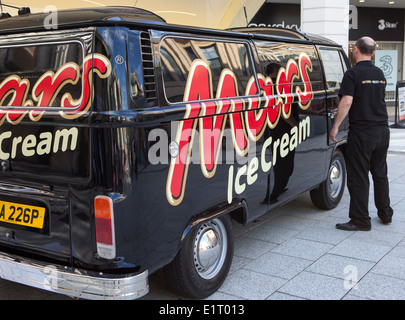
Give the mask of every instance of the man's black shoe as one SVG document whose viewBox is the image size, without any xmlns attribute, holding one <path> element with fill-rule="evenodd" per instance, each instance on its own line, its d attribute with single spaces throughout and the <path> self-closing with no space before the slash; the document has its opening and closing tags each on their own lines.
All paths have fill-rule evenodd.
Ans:
<svg viewBox="0 0 405 320">
<path fill-rule="evenodd" d="M 386 218 L 384 219 L 380 218 L 380 219 L 384 225 L 386 225 L 391 224 L 392 220 L 392 216 L 391 218 Z"/>
<path fill-rule="evenodd" d="M 383 224 L 386 225 L 390 224 L 392 221 L 392 217 L 394 212 L 392 208 L 391 207 L 387 210 L 379 210 L 377 214 Z"/>
<path fill-rule="evenodd" d="M 336 224 L 336 228 L 341 230 L 350 231 L 369 231 L 371 230 L 371 226 L 369 227 L 360 227 L 353 224 L 349 222 L 346 223 Z"/>
</svg>

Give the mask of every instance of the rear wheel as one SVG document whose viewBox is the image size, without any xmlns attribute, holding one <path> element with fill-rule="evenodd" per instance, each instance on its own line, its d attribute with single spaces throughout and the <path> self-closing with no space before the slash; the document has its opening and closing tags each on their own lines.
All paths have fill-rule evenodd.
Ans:
<svg viewBox="0 0 405 320">
<path fill-rule="evenodd" d="M 228 215 L 201 223 L 191 230 L 184 240 L 178 253 L 174 260 L 164 269 L 164 273 L 169 285 L 177 292 L 186 297 L 199 299 L 204 298 L 214 293 L 222 284 L 227 276 L 232 262 L 234 245 L 233 241 L 232 224 L 231 220 Z"/>
<path fill-rule="evenodd" d="M 315 189 L 311 190 L 310 194 L 312 201 L 318 208 L 328 210 L 335 208 L 339 203 L 343 195 L 344 190 L 346 181 L 346 168 L 344 156 L 340 150 L 336 150 L 332 159 L 331 164 L 329 168 L 328 175 L 327 179 L 322 183 Z"/>
</svg>

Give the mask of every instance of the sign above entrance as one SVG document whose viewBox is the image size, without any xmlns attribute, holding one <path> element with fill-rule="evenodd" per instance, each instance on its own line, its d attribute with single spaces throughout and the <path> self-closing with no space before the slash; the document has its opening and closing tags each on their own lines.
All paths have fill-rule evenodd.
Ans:
<svg viewBox="0 0 405 320">
<path fill-rule="evenodd" d="M 289 4 L 271 3 L 265 2 L 263 5 L 250 22 L 248 27 L 274 27 L 291 29 L 301 31 L 300 12 L 300 5 L 293 4 Z"/>
<path fill-rule="evenodd" d="M 355 41 L 366 34 L 371 37 L 376 41 L 395 41 L 404 42 L 404 19 L 405 9 L 377 8 L 373 8 L 357 7 L 358 15 L 358 29 L 349 29 L 349 41 Z"/>
</svg>

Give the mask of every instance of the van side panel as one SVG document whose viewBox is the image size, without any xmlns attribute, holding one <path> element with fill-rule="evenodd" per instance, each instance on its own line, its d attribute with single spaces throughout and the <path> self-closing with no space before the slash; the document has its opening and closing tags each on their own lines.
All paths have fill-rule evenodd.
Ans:
<svg viewBox="0 0 405 320">
<path fill-rule="evenodd" d="M 122 196 L 114 205 L 120 213 L 116 216 L 117 256 L 120 264 L 154 271 L 171 261 L 180 246 L 181 236 L 189 224 L 204 213 L 217 212 L 236 203 L 246 202 L 249 210 L 247 220 L 252 219 L 312 188 L 324 180 L 326 167 L 326 124 L 325 99 L 320 66 L 314 48 L 308 45 L 294 45 L 293 50 L 288 50 L 286 45 L 275 43 L 257 43 L 258 57 L 252 43 L 245 40 L 215 39 L 155 31 L 151 33 L 157 84 L 161 106 L 159 110 L 140 108 L 136 104 L 124 113 L 116 113 L 113 100 L 98 99 L 104 103 L 101 109 L 112 107 L 111 111 L 99 113 L 93 122 L 97 152 L 93 153 L 94 161 L 100 169 L 97 175 L 97 185 L 102 185 L 101 190 Z M 279 62 L 281 67 L 272 78 L 266 67 L 269 57 Z M 110 47 L 111 36 L 104 35 L 105 48 Z M 127 68 L 137 69 L 130 64 L 139 64 L 139 59 L 131 59 Z M 114 77 L 123 79 L 118 71 Z M 267 57 L 260 56 L 261 52 L 266 52 Z M 104 53 L 112 61 L 110 54 Z M 100 94 L 107 94 L 101 89 Z"/>
</svg>

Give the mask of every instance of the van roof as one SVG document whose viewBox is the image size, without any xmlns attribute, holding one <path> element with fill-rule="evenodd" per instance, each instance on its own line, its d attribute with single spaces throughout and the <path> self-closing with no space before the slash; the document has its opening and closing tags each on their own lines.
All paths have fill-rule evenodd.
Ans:
<svg viewBox="0 0 405 320">
<path fill-rule="evenodd" d="M 57 11 L 57 23 L 58 29 L 63 29 L 71 27 L 84 27 L 102 25 L 112 25 L 128 23 L 142 23 L 150 25 L 155 24 L 163 25 L 167 22 L 157 15 L 149 11 L 137 8 L 131 7 L 114 6 L 114 7 L 77 8 Z M 0 20 L 0 34 L 33 31 L 45 30 L 44 21 L 50 16 L 50 12 L 28 14 L 6 18 Z"/>
<path fill-rule="evenodd" d="M 230 29 L 225 31 L 221 30 L 174 25 L 167 24 L 163 18 L 147 10 L 132 7 L 118 6 L 111 6 L 107 7 L 80 8 L 57 11 L 57 29 L 76 28 L 81 27 L 117 25 L 135 25 L 149 28 L 154 26 L 160 29 L 182 32 L 193 32 L 201 34 L 210 34 L 214 36 L 226 36 L 261 39 L 276 39 L 291 42 L 309 42 L 318 44 L 338 46 L 335 42 L 319 36 L 301 33 L 301 32 L 288 29 L 276 28 L 242 28 Z M 44 23 L 51 13 L 45 12 L 43 13 L 27 14 L 18 16 L 0 19 L 0 34 L 6 34 L 26 32 L 42 31 L 46 30 Z"/>
<path fill-rule="evenodd" d="M 249 27 L 245 28 L 235 28 L 229 30 L 240 32 L 244 32 L 253 34 L 260 37 L 267 36 L 286 38 L 297 39 L 309 41 L 324 44 L 338 46 L 337 43 L 329 39 L 317 35 L 306 33 L 293 29 L 282 28 L 272 27 Z"/>
</svg>

